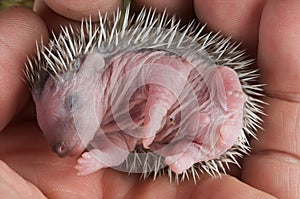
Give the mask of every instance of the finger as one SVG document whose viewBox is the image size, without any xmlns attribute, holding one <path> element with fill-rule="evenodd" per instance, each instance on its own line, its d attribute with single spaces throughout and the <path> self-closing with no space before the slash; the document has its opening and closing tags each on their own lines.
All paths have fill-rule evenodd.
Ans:
<svg viewBox="0 0 300 199">
<path fill-rule="evenodd" d="M 163 12 L 167 7 L 167 12 L 172 15 L 176 15 L 182 19 L 186 22 L 193 19 L 195 15 L 194 12 L 193 4 L 193 0 L 167 0 L 163 1 L 159 0 L 150 0 L 152 1 L 146 0 L 132 0 L 133 9 L 137 12 L 143 8 L 144 7 L 150 8 L 151 7 L 155 8 L 159 13 Z"/>
<path fill-rule="evenodd" d="M 193 192 L 190 197 L 191 199 L 206 198 L 213 199 L 226 198 L 237 199 L 244 198 L 267 199 L 275 199 L 275 197 L 274 197 L 269 194 L 252 187 L 240 181 L 239 181 L 235 178 L 227 175 L 223 175 L 222 178 L 218 178 L 206 177 L 202 179 L 197 187 Z"/>
<path fill-rule="evenodd" d="M 260 34 L 260 41 L 258 57 L 259 64 L 261 67 L 262 81 L 268 85 L 264 88 L 269 96 L 280 98 L 284 100 L 287 100 L 299 102 L 300 100 L 300 57 L 300 27 L 299 23 L 300 19 L 300 11 L 299 13 L 300 2 L 296 0 L 291 0 L 289 1 L 268 1 L 262 15 Z"/>
<path fill-rule="evenodd" d="M 57 0 L 44 0 L 47 5 L 54 11 L 59 14 L 67 18 L 79 21 L 84 17 L 88 17 L 92 14 L 92 17 L 98 17 L 99 11 L 103 14 L 108 13 L 113 13 L 118 7 L 122 8 L 122 6 L 123 0 L 109 0 L 111 1 L 103 0 L 69 0 L 65 1 Z"/>
<path fill-rule="evenodd" d="M 29 92 L 25 82 L 21 79 L 24 79 L 23 70 L 27 55 L 33 54 L 35 47 L 35 41 L 40 39 L 43 34 L 43 38 L 47 39 L 47 33 L 45 25 L 40 18 L 31 11 L 24 8 L 13 7 L 0 13 L 0 83 L 0 105 L 1 109 L 0 114 L 0 131 L 4 128 L 13 117 L 23 106 L 26 102 L 29 96 Z"/>
<path fill-rule="evenodd" d="M 270 195 L 252 187 L 230 176 L 223 175 L 222 178 L 217 177 L 215 178 L 206 176 L 205 178 L 203 175 L 196 185 L 192 180 L 181 182 L 177 185 L 174 181 L 171 185 L 168 178 L 160 177 L 153 182 L 152 180 L 141 181 L 140 183 L 136 184 L 136 186 L 128 192 L 125 198 L 130 198 L 134 199 L 139 198 L 148 199 L 155 198 L 159 199 L 168 198 L 188 198 L 193 199 L 206 198 L 212 199 L 227 198 L 236 199 L 243 198 L 270 199 L 274 199 L 274 197 Z"/>
<path fill-rule="evenodd" d="M 5 164 L 4 162 L 0 161 L 0 194 L 2 198 L 30 198 L 43 199 L 47 198 L 39 191 L 37 187 L 27 181 L 26 181 L 14 171 Z"/>
<path fill-rule="evenodd" d="M 300 73 L 300 59 L 299 55 L 300 49 L 300 28 L 299 24 L 300 16 L 299 10 L 300 2 L 295 0 L 289 1 L 268 1 L 263 11 L 261 21 L 258 57 L 258 61 L 262 75 L 261 81 L 268 84 L 265 89 L 268 96 L 264 99 L 271 105 L 265 107 L 265 111 L 267 115 L 264 119 L 264 126 L 265 131 L 259 133 L 259 141 L 252 141 L 253 154 L 244 160 L 242 179 L 246 182 L 253 186 L 273 194 L 280 198 L 297 198 L 300 194 L 299 182 L 300 170 L 300 157 L 299 110 L 300 106 L 299 101 L 299 85 L 300 81 L 298 77 Z"/>
<path fill-rule="evenodd" d="M 170 184 L 168 177 L 159 177 L 154 181 L 154 183 L 152 179 L 148 179 L 144 181 L 141 181 L 134 186 L 136 187 L 132 187 L 125 196 L 124 199 L 140 199 L 138 198 L 148 199 L 157 198 L 155 199 L 172 198 L 176 198 L 176 196 L 177 190 L 176 192 L 177 187 L 176 183 Z M 187 186 L 183 186 L 188 189 L 187 190 L 191 191 L 191 189 Z M 185 196 L 180 194 L 182 197 L 180 198 L 187 198 L 185 194 Z"/>
<path fill-rule="evenodd" d="M 107 13 L 110 14 L 114 12 L 118 7 L 122 9 L 123 0 L 112 0 L 108 1 L 102 0 L 70 0 L 66 1 L 54 0 L 36 0 L 34 3 L 34 9 L 44 20 L 49 30 L 53 30 L 57 31 L 60 30 L 60 25 L 67 25 L 71 24 L 74 25 L 78 25 L 82 18 L 91 16 L 93 21 L 98 21 L 99 10 L 103 14 Z"/>
<path fill-rule="evenodd" d="M 230 1 L 208 0 L 194 0 L 194 5 L 196 14 L 200 21 L 208 24 L 208 28 L 209 28 L 215 31 L 219 31 L 221 30 L 224 35 L 228 36 L 232 36 L 234 40 L 241 41 L 243 42 L 243 47 L 249 49 L 249 53 L 256 57 L 256 52 L 258 40 L 258 31 L 260 19 L 261 11 L 264 5 L 265 0 L 236 0 Z"/>
<path fill-rule="evenodd" d="M 40 14 L 39 15 L 44 21 L 49 31 L 53 31 L 55 33 L 59 33 L 61 30 L 61 26 L 66 26 L 71 25 L 75 27 L 80 25 L 79 21 L 75 21 L 67 18 L 58 14 L 47 6 L 44 2 L 43 0 L 38 0 L 34 2 L 34 5 L 33 9 L 36 13 Z"/>
</svg>

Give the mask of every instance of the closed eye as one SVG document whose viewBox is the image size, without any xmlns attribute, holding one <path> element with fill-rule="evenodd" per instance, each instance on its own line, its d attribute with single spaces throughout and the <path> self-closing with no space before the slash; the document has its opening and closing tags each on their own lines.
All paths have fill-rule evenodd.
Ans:
<svg viewBox="0 0 300 199">
<path fill-rule="evenodd" d="M 64 106 L 66 109 L 70 111 L 74 109 L 78 104 L 79 99 L 79 95 L 75 93 L 68 95 L 65 99 Z"/>
</svg>

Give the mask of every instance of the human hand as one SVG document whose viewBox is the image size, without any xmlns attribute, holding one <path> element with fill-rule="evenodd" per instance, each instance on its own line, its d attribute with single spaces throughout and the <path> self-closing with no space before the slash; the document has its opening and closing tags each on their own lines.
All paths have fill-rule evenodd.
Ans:
<svg viewBox="0 0 300 199">
<path fill-rule="evenodd" d="M 280 198 L 296 198 L 299 194 L 298 181 L 300 172 L 299 161 L 299 135 L 297 138 L 299 92 L 297 79 L 300 61 L 298 56 L 300 31 L 298 23 L 300 17 L 297 10 L 300 5 L 297 0 L 287 2 L 283 1 L 241 1 L 221 3 L 217 1 L 195 1 L 195 3 L 177 0 L 167 1 L 162 5 L 161 1 L 154 0 L 147 4 L 159 8 L 166 6 L 173 12 L 186 19 L 193 16 L 192 8 L 201 21 L 208 23 L 210 28 L 221 31 L 228 36 L 232 35 L 235 40 L 244 40 L 244 45 L 254 57 L 258 53 L 257 60 L 262 75 L 261 82 L 268 84 L 265 89 L 267 96 L 263 99 L 270 104 L 265 109 L 268 116 L 264 117 L 264 131 L 258 133 L 259 141 L 254 140 L 250 143 L 253 148 L 252 155 L 245 158 L 237 178 L 225 175 L 221 178 L 214 178 L 204 175 L 196 186 L 192 180 L 177 185 L 174 183 L 170 184 L 167 177 L 160 177 L 154 182 L 150 179 L 143 181 L 139 181 L 139 175 L 129 175 L 110 169 L 104 169 L 94 174 L 83 177 L 78 177 L 74 168 L 76 162 L 75 158 L 59 158 L 51 152 L 36 124 L 34 113 L 33 103 L 29 98 L 29 92 L 22 79 L 22 71 L 27 54 L 32 54 L 35 44 L 35 40 L 39 40 L 42 33 L 45 42 L 48 37 L 48 32 L 43 21 L 28 10 L 17 8 L 10 9 L 0 14 L 0 50 L 1 54 L 0 63 L 0 104 L 1 108 L 0 117 L 0 158 L 21 176 L 9 171 L 9 175 L 4 175 L 9 169 L 1 162 L 0 167 L 0 183 L 7 186 L 0 186 L 1 195 L 11 193 L 14 189 L 16 194 L 31 194 L 32 198 L 42 198 L 40 191 L 49 198 L 189 198 L 274 198 L 269 193 Z M 92 12 L 96 17 L 100 8 L 111 12 L 121 3 L 117 0 L 113 0 L 108 3 L 92 1 L 44 1 L 60 15 L 53 12 L 40 1 L 36 1 L 35 9 L 44 19 L 48 28 L 58 31 L 60 24 L 77 23 L 83 16 L 87 16 Z M 137 11 L 139 6 L 150 2 L 138 0 L 134 6 Z M 22 191 L 16 188 L 23 185 Z"/>
</svg>

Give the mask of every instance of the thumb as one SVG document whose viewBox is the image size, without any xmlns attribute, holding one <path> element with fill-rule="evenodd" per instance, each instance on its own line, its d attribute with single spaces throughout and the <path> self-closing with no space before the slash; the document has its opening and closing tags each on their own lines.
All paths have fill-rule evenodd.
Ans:
<svg viewBox="0 0 300 199">
<path fill-rule="evenodd" d="M 45 199 L 46 197 L 42 194 L 38 188 L 29 182 L 24 179 L 14 171 L 5 164 L 4 162 L 0 161 L 0 194 L 2 198 L 28 198 Z"/>
</svg>

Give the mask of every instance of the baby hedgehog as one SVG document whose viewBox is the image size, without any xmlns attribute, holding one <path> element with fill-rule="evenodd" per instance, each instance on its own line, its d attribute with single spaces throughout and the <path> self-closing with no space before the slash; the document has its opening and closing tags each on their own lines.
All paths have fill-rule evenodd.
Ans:
<svg viewBox="0 0 300 199">
<path fill-rule="evenodd" d="M 80 28 L 64 27 L 58 36 L 53 35 L 53 39 L 46 45 L 37 48 L 36 57 L 28 59 L 25 70 L 25 74 L 29 84 L 35 104 L 38 123 L 53 151 L 61 157 L 81 155 L 76 166 L 79 175 L 86 175 L 103 168 L 111 167 L 129 173 L 140 173 L 143 178 L 165 174 L 169 175 L 170 179 L 183 180 L 192 176 L 195 181 L 199 177 L 199 172 L 206 172 L 213 175 L 226 171 L 229 163 L 238 164 L 236 159 L 249 151 L 248 137 L 255 137 L 255 131 L 260 127 L 263 102 L 258 99 L 262 92 L 262 85 L 256 82 L 259 76 L 258 71 L 248 67 L 253 61 L 248 59 L 243 51 L 238 50 L 238 45 L 218 33 L 204 33 L 204 27 L 194 21 L 184 26 L 175 17 L 169 18 L 166 13 L 158 14 L 153 10 L 142 10 L 137 16 L 130 16 L 128 7 L 124 12 L 118 11 L 111 17 L 99 15 L 99 23 L 95 25 L 90 20 L 83 20 Z"/>
</svg>

